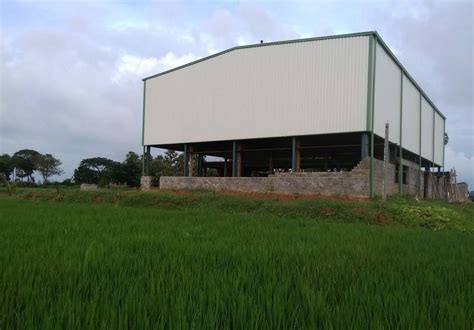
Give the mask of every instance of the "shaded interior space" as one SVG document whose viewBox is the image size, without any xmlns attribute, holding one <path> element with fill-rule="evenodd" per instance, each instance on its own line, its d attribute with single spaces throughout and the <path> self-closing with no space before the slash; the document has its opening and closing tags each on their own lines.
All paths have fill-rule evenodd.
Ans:
<svg viewBox="0 0 474 330">
<path fill-rule="evenodd" d="M 370 132 L 356 132 L 354 133 L 345 133 L 291 137 L 253 139 L 234 141 L 219 141 L 192 143 L 155 145 L 147 146 L 147 151 L 151 147 L 178 151 L 184 153 L 184 176 L 257 177 L 264 177 L 280 172 L 330 172 L 351 171 L 363 159 L 370 156 L 371 152 Z M 402 158 L 429 170 L 435 168 L 435 164 L 405 149 L 400 150 L 398 144 L 389 143 L 389 163 L 399 165 L 401 151 Z M 374 134 L 374 143 L 373 150 L 375 159 L 384 160 L 384 139 Z M 407 166 L 402 166 L 402 180 L 406 183 L 409 170 Z M 193 162 L 198 162 L 197 171 L 192 166 Z M 394 181 L 398 182 L 398 167 Z"/>
<path fill-rule="evenodd" d="M 358 133 L 336 134 L 289 137 L 254 139 L 234 141 L 221 141 L 184 144 L 152 145 L 152 147 L 175 150 L 185 153 L 185 162 L 191 164 L 196 156 L 198 158 L 199 168 L 198 173 L 189 173 L 190 167 L 185 174 L 192 176 L 205 176 L 209 173 L 219 176 L 244 176 L 249 177 L 266 176 L 279 172 L 310 172 L 333 171 L 349 171 L 353 168 L 364 158 L 369 155 L 369 139 L 367 133 L 359 132 Z"/>
</svg>

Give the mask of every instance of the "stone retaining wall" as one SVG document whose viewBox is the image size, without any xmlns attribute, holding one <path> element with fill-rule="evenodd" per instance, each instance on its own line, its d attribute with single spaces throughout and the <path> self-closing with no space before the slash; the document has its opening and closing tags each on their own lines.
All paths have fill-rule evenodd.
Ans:
<svg viewBox="0 0 474 330">
<path fill-rule="evenodd" d="M 267 177 L 180 177 L 162 176 L 160 179 L 160 189 L 207 189 L 219 191 L 227 191 L 250 192 L 265 193 L 269 192 L 284 193 L 315 194 L 347 196 L 367 197 L 369 193 L 368 168 L 366 164 L 367 160 L 363 160 L 352 172 L 321 172 L 281 173 Z"/>
</svg>

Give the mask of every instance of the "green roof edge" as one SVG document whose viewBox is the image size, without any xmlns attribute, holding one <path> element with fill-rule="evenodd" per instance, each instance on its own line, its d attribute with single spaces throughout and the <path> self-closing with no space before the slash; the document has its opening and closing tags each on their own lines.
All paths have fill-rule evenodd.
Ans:
<svg viewBox="0 0 474 330">
<path fill-rule="evenodd" d="M 388 54 L 395 62 L 408 78 L 420 92 L 422 95 L 440 116 L 446 121 L 446 118 L 426 94 L 397 58 L 380 36 L 377 31 L 366 31 L 364 32 L 352 33 L 317 37 L 303 38 L 272 42 L 253 44 L 233 47 L 217 53 L 202 58 L 168 70 L 141 79 L 144 81 L 164 75 L 172 72 L 204 61 L 213 58 L 236 50 L 259 47 L 306 42 L 343 38 L 367 36 L 373 35 Z"/>
</svg>

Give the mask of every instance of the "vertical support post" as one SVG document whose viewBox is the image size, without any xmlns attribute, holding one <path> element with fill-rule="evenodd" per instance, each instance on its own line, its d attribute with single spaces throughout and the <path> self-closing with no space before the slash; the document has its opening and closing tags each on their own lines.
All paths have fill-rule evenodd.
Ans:
<svg viewBox="0 0 474 330">
<path fill-rule="evenodd" d="M 143 150 L 142 165 L 142 176 L 145 176 L 146 174 L 145 170 L 146 162 L 146 146 L 143 146 Z"/>
<path fill-rule="evenodd" d="M 204 156 L 201 154 L 199 154 L 198 157 L 198 170 L 197 168 L 198 172 L 197 174 L 200 178 L 202 176 L 203 172 L 203 160 Z"/>
<path fill-rule="evenodd" d="M 194 165 L 193 167 L 194 159 L 193 146 L 189 146 L 188 149 L 189 149 L 188 162 L 188 176 L 193 176 L 194 174 Z"/>
<path fill-rule="evenodd" d="M 189 176 L 189 152 L 188 148 L 189 148 L 188 144 L 184 144 L 184 154 L 183 152 L 184 158 L 184 167 L 183 175 L 186 176 L 184 177 Z"/>
<path fill-rule="evenodd" d="M 233 141 L 232 150 L 232 177 L 236 177 L 238 176 L 237 161 L 237 141 Z"/>
<path fill-rule="evenodd" d="M 399 134 L 400 141 L 399 148 L 399 172 L 398 170 L 399 178 L 398 177 L 399 184 L 399 194 L 401 195 L 403 191 L 403 155 L 402 138 L 403 128 L 402 130 L 403 124 L 402 126 L 403 116 L 403 86 L 404 74 L 402 69 L 401 72 L 401 79 L 400 100 L 400 122 L 399 129 L 400 127 Z"/>
<path fill-rule="evenodd" d="M 296 137 L 293 137 L 292 140 L 292 171 L 294 174 L 297 170 L 297 151 L 297 144 Z"/>
<path fill-rule="evenodd" d="M 240 177 L 242 176 L 242 145 L 239 143 L 237 143 L 237 176 Z"/>
<path fill-rule="evenodd" d="M 224 158 L 224 162 L 223 175 L 225 177 L 227 177 L 227 173 L 228 159 L 226 158 Z"/>
<path fill-rule="evenodd" d="M 419 169 L 418 174 L 419 172 L 418 179 L 418 192 L 421 196 L 422 189 L 421 184 L 422 173 L 421 169 L 422 165 L 422 158 L 421 154 L 422 150 L 422 96 L 420 92 L 419 103 Z M 425 190 L 423 186 L 423 188 L 423 193 Z"/>
<path fill-rule="evenodd" d="M 361 138 L 361 160 L 362 160 L 369 156 L 369 138 L 368 133 L 362 133 Z"/>
<path fill-rule="evenodd" d="M 301 156 L 300 141 L 298 138 L 296 141 L 296 172 L 300 172 L 301 170 Z"/>
<path fill-rule="evenodd" d="M 375 169 L 374 152 L 374 114 L 375 116 L 374 108 L 375 86 L 376 54 L 376 49 L 377 41 L 376 34 L 369 36 L 368 66 L 368 75 L 367 98 L 367 129 L 370 133 L 370 156 L 369 179 L 369 195 L 372 199 L 375 195 L 375 191 L 374 186 L 375 180 L 374 173 Z"/>
<path fill-rule="evenodd" d="M 151 152 L 151 148 L 150 146 L 146 146 L 146 155 L 145 160 L 146 158 L 145 169 L 145 175 L 148 176 L 150 175 L 150 166 Z"/>
<path fill-rule="evenodd" d="M 273 154 L 270 150 L 269 166 L 269 174 L 272 175 L 273 173 Z"/>
<path fill-rule="evenodd" d="M 383 183 L 382 200 L 386 202 L 387 196 L 387 171 L 388 163 L 390 155 L 389 154 L 389 125 L 387 122 L 385 125 L 385 131 L 384 152 L 383 173 Z"/>
</svg>

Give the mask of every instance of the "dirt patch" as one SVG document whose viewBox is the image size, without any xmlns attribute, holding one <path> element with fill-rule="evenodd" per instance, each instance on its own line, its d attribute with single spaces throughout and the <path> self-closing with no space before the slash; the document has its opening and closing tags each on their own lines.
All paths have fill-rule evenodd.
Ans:
<svg viewBox="0 0 474 330">
<path fill-rule="evenodd" d="M 375 219 L 375 224 L 380 225 L 386 225 L 390 224 L 390 222 L 384 214 L 379 212 L 379 213 L 376 214 Z"/>
</svg>

